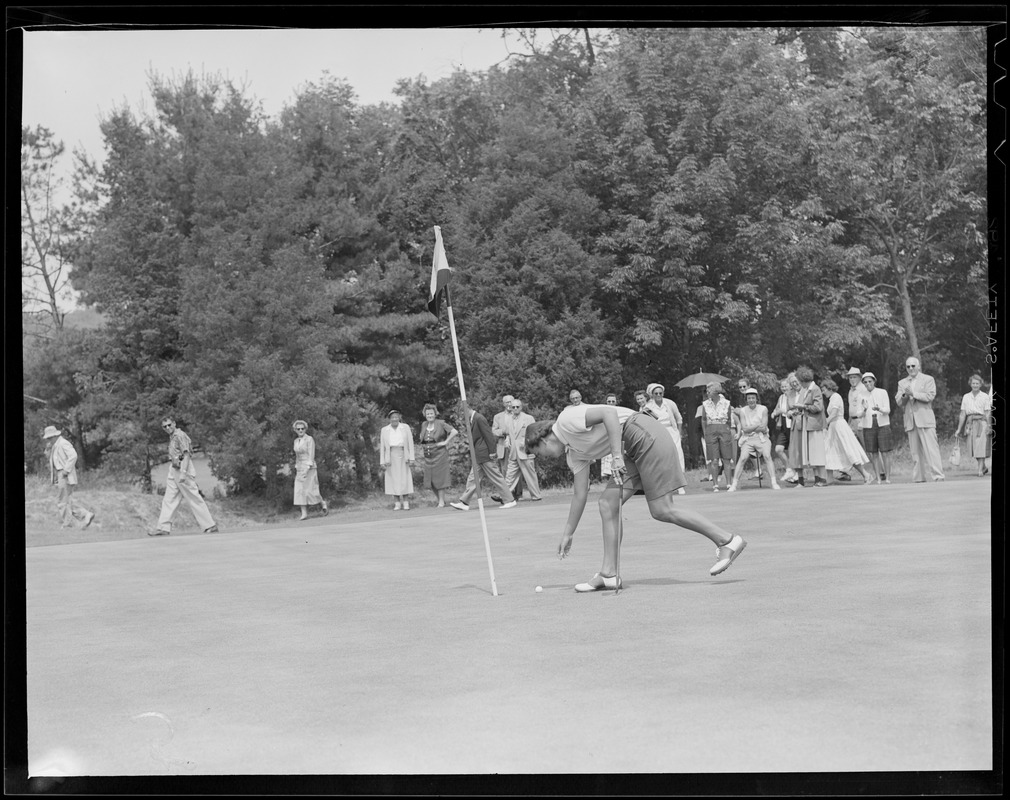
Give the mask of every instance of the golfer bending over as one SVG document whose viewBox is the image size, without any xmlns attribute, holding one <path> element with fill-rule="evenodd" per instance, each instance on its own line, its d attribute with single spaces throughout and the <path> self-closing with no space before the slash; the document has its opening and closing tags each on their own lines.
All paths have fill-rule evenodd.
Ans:
<svg viewBox="0 0 1010 800">
<path fill-rule="evenodd" d="M 717 560 L 709 572 L 713 576 L 724 572 L 747 545 L 743 537 L 729 533 L 695 512 L 676 508 L 674 501 L 675 491 L 686 484 L 673 441 L 660 422 L 650 415 L 613 405 L 579 404 L 566 407 L 554 422 L 540 421 L 527 426 L 526 451 L 541 456 L 566 457 L 574 476 L 574 496 L 558 549 L 561 560 L 569 554 L 574 534 L 586 505 L 590 481 L 590 463 L 608 454 L 612 455 L 614 475 L 610 478 L 599 500 L 604 546 L 603 567 L 589 582 L 576 585 L 576 591 L 585 592 L 617 588 L 618 524 L 622 504 L 643 488 L 652 518 L 699 532 L 717 545 Z"/>
</svg>

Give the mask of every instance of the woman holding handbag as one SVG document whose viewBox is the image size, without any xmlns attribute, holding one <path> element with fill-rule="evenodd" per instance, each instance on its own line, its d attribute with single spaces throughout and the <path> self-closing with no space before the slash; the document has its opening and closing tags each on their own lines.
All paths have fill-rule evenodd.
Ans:
<svg viewBox="0 0 1010 800">
<path fill-rule="evenodd" d="M 973 374 L 969 379 L 971 391 L 963 396 L 960 411 L 959 420 L 955 436 L 965 435 L 967 456 L 977 460 L 978 467 L 977 476 L 982 478 L 988 471 L 984 461 L 991 456 L 992 449 L 991 429 L 992 399 L 990 395 L 981 391 L 983 385 L 981 375 Z"/>
</svg>

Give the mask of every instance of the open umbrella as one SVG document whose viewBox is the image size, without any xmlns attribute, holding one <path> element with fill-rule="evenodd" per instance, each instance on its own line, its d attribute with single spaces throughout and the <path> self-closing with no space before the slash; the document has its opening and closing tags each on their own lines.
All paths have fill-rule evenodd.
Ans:
<svg viewBox="0 0 1010 800">
<path fill-rule="evenodd" d="M 686 377 L 674 384 L 675 387 L 684 388 L 705 387 L 708 383 L 713 382 L 725 383 L 730 379 L 715 373 L 699 372 Z"/>
</svg>

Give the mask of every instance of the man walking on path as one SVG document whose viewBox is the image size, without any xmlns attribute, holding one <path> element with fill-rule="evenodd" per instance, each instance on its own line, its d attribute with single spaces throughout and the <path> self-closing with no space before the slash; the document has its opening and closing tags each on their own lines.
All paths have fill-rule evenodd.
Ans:
<svg viewBox="0 0 1010 800">
<path fill-rule="evenodd" d="M 173 417 L 165 417 L 162 421 L 162 426 L 169 437 L 169 453 L 170 463 L 166 480 L 166 488 L 157 530 L 148 534 L 154 536 L 171 534 L 172 519 L 182 500 L 186 500 L 202 530 L 206 533 L 217 533 L 218 528 L 200 492 L 195 479 L 196 471 L 191 458 L 191 439 L 185 432 L 177 427 Z"/>
<path fill-rule="evenodd" d="M 936 425 L 932 402 L 936 395 L 935 380 L 931 377 L 921 372 L 919 359 L 910 356 L 905 363 L 907 376 L 899 381 L 895 398 L 898 405 L 904 407 L 904 428 L 907 433 L 913 463 L 912 472 L 913 483 L 927 482 L 927 471 L 934 481 L 943 481 L 945 477 L 936 432 Z"/>
<path fill-rule="evenodd" d="M 73 445 L 63 437 L 61 431 L 51 424 L 44 429 L 43 438 L 46 442 L 50 462 L 52 483 L 58 486 L 56 505 L 61 521 L 61 527 L 71 527 L 75 522 L 79 523 L 81 528 L 87 528 L 94 519 L 95 514 L 75 501 L 73 497 L 78 481 L 76 466 L 78 455 Z"/>
<path fill-rule="evenodd" d="M 488 422 L 482 415 L 470 409 L 470 431 L 477 463 L 472 464 L 464 492 L 456 502 L 450 503 L 451 507 L 463 511 L 469 511 L 469 501 L 477 490 L 476 472 L 479 468 L 482 474 L 498 492 L 503 502 L 501 509 L 515 508 L 517 504 L 493 455 L 495 451 L 496 439 Z"/>
<path fill-rule="evenodd" d="M 535 465 L 535 456 L 527 452 L 525 438 L 527 427 L 536 421 L 532 416 L 522 411 L 522 400 L 513 399 L 510 406 L 511 416 L 508 424 L 509 458 L 505 479 L 514 495 L 521 474 L 529 490 L 531 501 L 539 501 L 541 497 Z"/>
<path fill-rule="evenodd" d="M 495 415 L 492 420 L 492 432 L 497 439 L 496 448 L 496 459 L 500 472 L 505 475 L 512 457 L 509 450 L 510 444 L 509 431 L 512 417 L 511 412 L 511 406 L 514 399 L 511 394 L 505 394 L 502 398 L 503 410 Z M 513 489 L 514 500 L 522 496 L 522 485 L 518 483 Z M 497 502 L 502 502 L 500 495 L 496 493 L 490 497 Z"/>
</svg>

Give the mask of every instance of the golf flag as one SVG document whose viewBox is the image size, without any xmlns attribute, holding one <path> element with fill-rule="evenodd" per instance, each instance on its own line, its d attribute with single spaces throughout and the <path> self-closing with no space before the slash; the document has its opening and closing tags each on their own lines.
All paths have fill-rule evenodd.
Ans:
<svg viewBox="0 0 1010 800">
<path fill-rule="evenodd" d="M 447 294 L 447 288 L 450 272 L 446 257 L 439 226 L 434 226 L 434 230 L 436 239 L 433 259 L 429 298 L 427 305 L 428 309 L 434 316 L 438 317 L 443 296 Z"/>
</svg>

